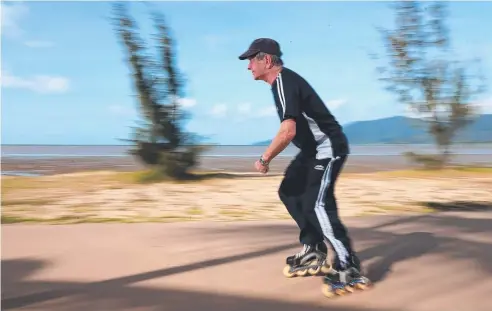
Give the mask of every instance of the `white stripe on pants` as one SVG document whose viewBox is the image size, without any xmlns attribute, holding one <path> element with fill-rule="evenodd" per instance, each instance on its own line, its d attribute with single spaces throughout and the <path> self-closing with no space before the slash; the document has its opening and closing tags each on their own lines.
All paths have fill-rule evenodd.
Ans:
<svg viewBox="0 0 492 311">
<path fill-rule="evenodd" d="M 339 156 L 329 161 L 327 166 L 323 175 L 317 199 L 315 205 L 315 212 L 317 217 L 324 236 L 328 239 L 331 244 L 336 252 L 341 264 L 344 266 L 347 264 L 348 252 L 341 241 L 336 239 L 334 235 L 333 229 L 327 213 L 325 209 L 325 200 L 326 192 L 329 187 L 331 183 L 331 176 L 333 163 L 339 159 Z"/>
</svg>

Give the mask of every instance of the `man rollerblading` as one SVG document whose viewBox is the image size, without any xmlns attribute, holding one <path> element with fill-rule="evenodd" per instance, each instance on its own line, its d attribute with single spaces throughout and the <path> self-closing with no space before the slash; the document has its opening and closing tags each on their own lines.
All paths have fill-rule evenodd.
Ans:
<svg viewBox="0 0 492 311">
<path fill-rule="evenodd" d="M 351 289 L 362 282 L 369 282 L 361 274 L 359 261 L 353 249 L 346 229 L 339 218 L 337 204 L 334 193 L 334 186 L 349 154 L 349 144 L 341 126 L 309 83 L 296 72 L 284 66 L 281 58 L 282 54 L 279 44 L 273 39 L 261 38 L 253 41 L 246 52 L 239 56 L 240 60 L 249 60 L 248 68 L 255 79 L 267 82 L 270 86 L 280 121 L 280 129 L 266 150 L 255 163 L 255 167 L 259 172 L 267 174 L 270 162 L 292 142 L 300 151 L 288 166 L 278 191 L 279 197 L 300 229 L 299 240 L 303 247 L 299 253 L 286 259 L 287 266 L 284 270 L 285 276 L 325 274 L 324 292 L 328 289 L 332 292 L 340 293 L 337 287 Z M 335 258 L 333 266 L 327 263 L 325 240 L 329 242 L 335 252 Z"/>
</svg>

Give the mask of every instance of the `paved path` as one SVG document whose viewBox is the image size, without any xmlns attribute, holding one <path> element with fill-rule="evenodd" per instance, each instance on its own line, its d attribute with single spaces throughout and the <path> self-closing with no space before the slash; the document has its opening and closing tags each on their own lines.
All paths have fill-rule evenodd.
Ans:
<svg viewBox="0 0 492 311">
<path fill-rule="evenodd" d="M 325 299 L 320 292 L 321 278 L 307 278 L 285 279 L 281 273 L 285 257 L 298 250 L 296 228 L 291 221 L 227 223 L 133 224 L 96 224 L 61 226 L 16 225 L 2 227 L 2 310 L 73 310 L 77 311 L 166 310 L 200 310 L 207 311 L 244 310 L 286 311 L 299 310 L 367 311 L 371 310 L 468 311 L 492 311 L 492 211 L 488 211 L 471 211 L 407 217 L 375 217 L 353 218 L 346 220 L 369 276 L 377 283 L 372 290 L 334 300 Z"/>
</svg>

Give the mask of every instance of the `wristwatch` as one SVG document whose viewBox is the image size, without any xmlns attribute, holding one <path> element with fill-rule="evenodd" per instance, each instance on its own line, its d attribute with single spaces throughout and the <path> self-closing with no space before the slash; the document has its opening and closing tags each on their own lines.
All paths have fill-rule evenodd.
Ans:
<svg viewBox="0 0 492 311">
<path fill-rule="evenodd" d="M 268 166 L 269 164 L 269 163 L 265 161 L 262 157 L 261 155 L 259 161 L 263 166 Z"/>
</svg>

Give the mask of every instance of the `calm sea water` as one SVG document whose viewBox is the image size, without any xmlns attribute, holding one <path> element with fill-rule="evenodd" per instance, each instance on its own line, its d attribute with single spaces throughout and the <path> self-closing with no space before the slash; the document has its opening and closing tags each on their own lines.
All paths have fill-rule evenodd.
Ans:
<svg viewBox="0 0 492 311">
<path fill-rule="evenodd" d="M 127 157 L 128 146 L 64 146 L 42 145 L 4 145 L 0 147 L 2 157 L 15 158 L 55 158 L 78 157 Z M 397 156 L 402 154 L 403 152 L 410 151 L 429 154 L 433 154 L 437 151 L 434 145 L 353 145 L 351 148 L 352 156 Z M 265 146 L 211 146 L 209 150 L 202 155 L 208 157 L 241 157 L 246 158 L 253 157 L 257 157 L 265 150 Z M 492 155 L 492 144 L 458 144 L 453 147 L 452 152 L 459 155 Z M 289 146 L 280 156 L 287 157 L 291 157 L 297 153 L 297 148 Z"/>
</svg>

